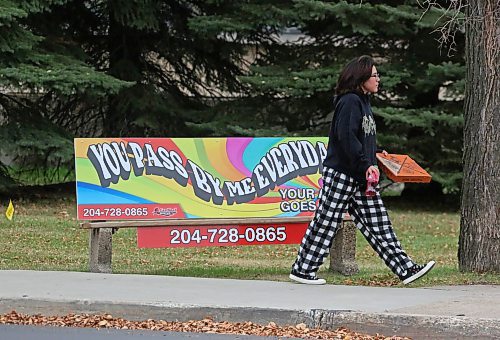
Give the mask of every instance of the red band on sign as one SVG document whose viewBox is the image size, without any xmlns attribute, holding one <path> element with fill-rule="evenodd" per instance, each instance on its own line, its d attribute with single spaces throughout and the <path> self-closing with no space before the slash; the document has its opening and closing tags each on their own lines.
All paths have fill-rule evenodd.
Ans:
<svg viewBox="0 0 500 340">
<path fill-rule="evenodd" d="M 139 248 L 165 248 L 188 247 L 227 246 L 255 245 L 278 244 L 299 244 L 303 237 L 308 226 L 308 223 L 290 223 L 288 224 L 279 224 L 267 225 L 257 224 L 253 225 L 215 226 L 159 227 L 144 227 L 137 230 Z"/>
</svg>

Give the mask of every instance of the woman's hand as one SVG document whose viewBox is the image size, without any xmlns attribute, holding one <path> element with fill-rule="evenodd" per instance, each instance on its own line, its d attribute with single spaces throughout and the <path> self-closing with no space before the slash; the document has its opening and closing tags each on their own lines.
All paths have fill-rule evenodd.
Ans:
<svg viewBox="0 0 500 340">
<path fill-rule="evenodd" d="M 374 180 L 378 182 L 379 180 L 379 174 L 380 176 L 379 170 L 377 167 L 372 165 L 372 166 L 369 167 L 366 172 L 366 177 L 367 181 L 370 175 L 371 175 Z"/>
<path fill-rule="evenodd" d="M 385 156 L 389 155 L 387 154 L 389 153 L 385 150 L 382 150 L 382 154 Z"/>
</svg>

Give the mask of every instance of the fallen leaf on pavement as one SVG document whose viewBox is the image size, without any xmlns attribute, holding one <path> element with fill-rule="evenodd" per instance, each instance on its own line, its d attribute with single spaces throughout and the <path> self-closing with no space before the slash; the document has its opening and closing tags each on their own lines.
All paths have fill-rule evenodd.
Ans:
<svg viewBox="0 0 500 340">
<path fill-rule="evenodd" d="M 9 313 L 0 315 L 0 324 L 39 325 L 65 327 L 83 327 L 126 329 L 130 330 L 143 329 L 178 332 L 190 332 L 265 336 L 288 337 L 311 339 L 341 339 L 364 340 L 399 340 L 410 339 L 406 337 L 392 336 L 388 337 L 380 334 L 372 335 L 358 333 L 345 328 L 339 328 L 335 330 L 309 329 L 305 323 L 298 324 L 294 326 L 279 326 L 274 322 L 270 322 L 266 325 L 259 325 L 252 322 L 237 322 L 233 323 L 225 321 L 216 322 L 210 316 L 198 321 L 192 320 L 184 322 L 174 322 L 159 320 L 132 321 L 120 318 L 116 318 L 109 314 L 90 315 L 86 314 L 71 314 L 59 316 L 27 315 L 13 311 Z"/>
</svg>

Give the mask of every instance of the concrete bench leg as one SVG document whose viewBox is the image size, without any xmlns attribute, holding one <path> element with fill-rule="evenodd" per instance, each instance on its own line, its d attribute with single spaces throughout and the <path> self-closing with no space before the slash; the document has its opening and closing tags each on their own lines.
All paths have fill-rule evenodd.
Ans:
<svg viewBox="0 0 500 340">
<path fill-rule="evenodd" d="M 356 225 L 350 220 L 344 220 L 342 227 L 338 231 L 330 249 L 330 271 L 338 272 L 344 275 L 352 275 L 359 272 L 358 266 L 355 260 L 356 246 Z"/>
<path fill-rule="evenodd" d="M 96 228 L 90 230 L 89 248 L 90 250 L 89 271 L 97 273 L 111 273 L 112 245 L 112 228 Z"/>
</svg>

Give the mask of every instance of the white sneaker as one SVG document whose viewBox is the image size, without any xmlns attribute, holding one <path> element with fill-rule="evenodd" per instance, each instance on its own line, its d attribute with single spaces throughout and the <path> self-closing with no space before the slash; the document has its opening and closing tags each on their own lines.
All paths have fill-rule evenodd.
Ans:
<svg viewBox="0 0 500 340">
<path fill-rule="evenodd" d="M 435 261 L 429 261 L 425 266 L 416 264 L 412 267 L 407 270 L 405 275 L 400 276 L 400 278 L 403 282 L 405 285 L 410 283 L 416 280 L 425 275 L 434 267 L 435 263 Z"/>
<path fill-rule="evenodd" d="M 326 280 L 318 278 L 314 275 L 304 275 L 299 273 L 295 271 L 292 271 L 289 276 L 290 279 L 296 282 L 304 284 L 315 285 L 321 285 L 326 284 Z"/>
</svg>

